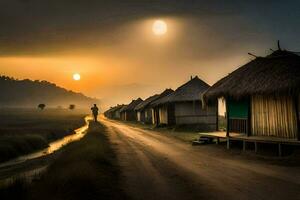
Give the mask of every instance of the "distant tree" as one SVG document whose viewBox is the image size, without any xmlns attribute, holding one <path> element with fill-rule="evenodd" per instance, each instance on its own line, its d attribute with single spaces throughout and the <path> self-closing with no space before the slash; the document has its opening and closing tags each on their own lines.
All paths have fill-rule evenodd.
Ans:
<svg viewBox="0 0 300 200">
<path fill-rule="evenodd" d="M 39 104 L 38 107 L 39 109 L 44 110 L 44 108 L 47 106 L 44 104 Z"/>
<path fill-rule="evenodd" d="M 70 110 L 74 110 L 76 106 L 74 104 L 70 104 L 69 107 Z"/>
</svg>

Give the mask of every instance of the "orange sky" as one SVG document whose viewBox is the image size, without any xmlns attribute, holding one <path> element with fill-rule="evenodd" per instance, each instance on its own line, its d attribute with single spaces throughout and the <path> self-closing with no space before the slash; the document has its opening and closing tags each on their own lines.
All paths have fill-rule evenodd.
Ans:
<svg viewBox="0 0 300 200">
<path fill-rule="evenodd" d="M 166 88 L 176 88 L 187 81 L 193 76 L 197 75 L 209 84 L 212 84 L 238 67 L 254 58 L 246 53 L 251 52 L 257 55 L 265 55 L 269 53 L 269 48 L 276 48 L 276 36 L 255 27 L 250 26 L 248 19 L 234 12 L 213 14 L 209 13 L 201 14 L 201 17 L 189 15 L 145 17 L 138 17 L 110 26 L 110 18 L 98 26 L 90 22 L 93 26 L 86 29 L 71 30 L 44 28 L 40 28 L 41 32 L 36 42 L 28 32 L 23 38 L 19 39 L 23 42 L 15 43 L 6 40 L 7 52 L 1 47 L 3 53 L 0 57 L 0 73 L 6 75 L 21 79 L 29 78 L 30 79 L 47 80 L 65 88 L 84 93 L 89 96 L 101 99 L 105 107 L 120 103 L 128 103 L 134 98 L 140 97 L 144 98 L 162 91 Z M 152 26 L 156 19 L 164 20 L 168 27 L 167 33 L 162 36 L 153 35 Z M 75 81 L 71 78 L 74 73 L 81 73 L 81 81 Z"/>
</svg>

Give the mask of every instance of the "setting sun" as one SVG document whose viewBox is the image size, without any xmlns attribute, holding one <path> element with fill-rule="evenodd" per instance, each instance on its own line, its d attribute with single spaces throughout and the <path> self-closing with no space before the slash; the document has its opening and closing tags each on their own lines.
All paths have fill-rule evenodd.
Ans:
<svg viewBox="0 0 300 200">
<path fill-rule="evenodd" d="M 73 78 L 75 81 L 79 81 L 81 78 L 80 74 L 76 73 L 74 75 L 73 73 Z"/>
<path fill-rule="evenodd" d="M 167 24 L 162 20 L 157 20 L 153 23 L 152 30 L 154 34 L 159 36 L 162 35 L 166 34 L 167 30 Z"/>
</svg>

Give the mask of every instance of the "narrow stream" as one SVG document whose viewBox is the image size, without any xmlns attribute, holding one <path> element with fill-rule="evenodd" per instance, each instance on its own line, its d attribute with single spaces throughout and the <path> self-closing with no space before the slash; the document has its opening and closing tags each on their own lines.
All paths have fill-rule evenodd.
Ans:
<svg viewBox="0 0 300 200">
<path fill-rule="evenodd" d="M 85 119 L 85 125 L 75 130 L 75 133 L 64 137 L 55 141 L 51 142 L 47 148 L 40 150 L 36 152 L 21 156 L 16 158 L 0 164 L 0 170 L 4 168 L 6 168 L 21 164 L 29 160 L 47 156 L 53 153 L 69 143 L 72 142 L 79 140 L 86 134 L 89 124 L 89 122 L 92 118 L 90 116 L 86 116 Z"/>
</svg>

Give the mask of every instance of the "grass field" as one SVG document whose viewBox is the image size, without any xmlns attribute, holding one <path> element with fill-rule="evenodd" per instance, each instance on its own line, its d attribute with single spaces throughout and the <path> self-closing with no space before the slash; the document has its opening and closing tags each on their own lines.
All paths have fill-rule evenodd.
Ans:
<svg viewBox="0 0 300 200">
<path fill-rule="evenodd" d="M 42 111 L 35 109 L 0 109 L 0 162 L 6 161 L 15 157 L 35 151 L 47 147 L 49 142 L 50 142 L 63 137 L 69 134 L 72 134 L 74 129 L 81 127 L 84 123 L 84 119 L 85 113 L 81 111 L 75 111 L 59 109 L 47 109 Z"/>
<path fill-rule="evenodd" d="M 74 200 L 79 199 L 126 199 L 126 196 L 119 186 L 120 182 L 120 173 L 115 153 L 112 149 L 105 131 L 105 129 L 101 124 L 95 123 L 91 123 L 88 133 L 80 141 L 72 143 L 63 148 L 60 155 L 48 168 L 46 172 L 42 175 L 41 179 L 29 184 L 21 180 L 19 180 L 7 188 L 0 189 L 0 199 L 36 199 L 53 200 L 70 199 Z"/>
</svg>

